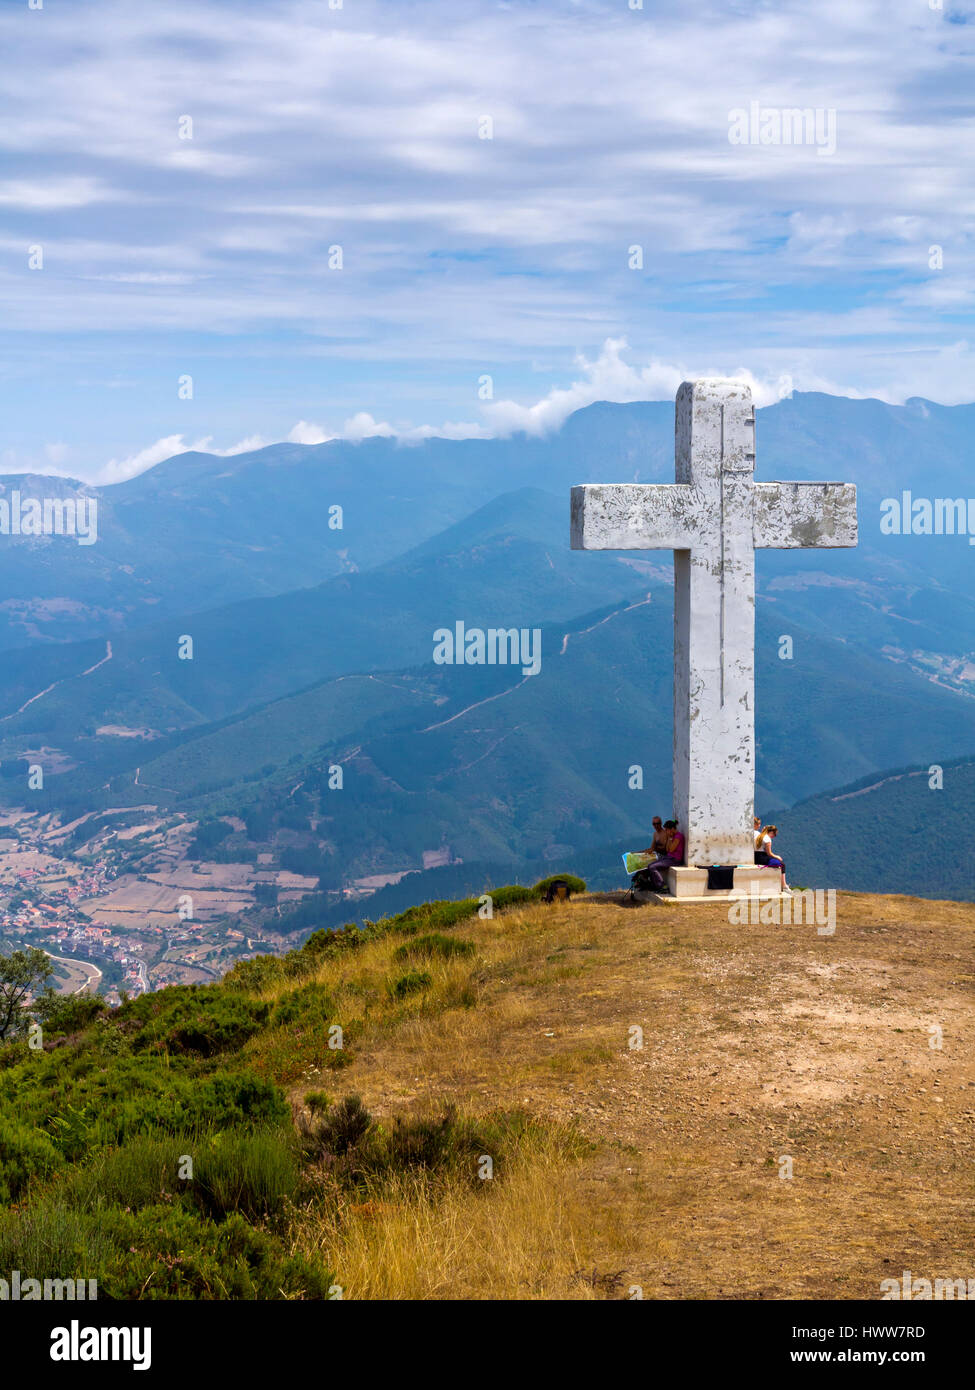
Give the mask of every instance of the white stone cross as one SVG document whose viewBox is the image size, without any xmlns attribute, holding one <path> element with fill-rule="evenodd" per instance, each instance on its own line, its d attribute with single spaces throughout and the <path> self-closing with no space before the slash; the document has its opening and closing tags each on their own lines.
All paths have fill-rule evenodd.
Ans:
<svg viewBox="0 0 975 1390">
<path fill-rule="evenodd" d="M 681 384 L 676 397 L 675 446 L 676 484 L 601 484 L 572 487 L 571 542 L 573 549 L 673 549 L 675 582 L 674 649 L 674 815 L 686 837 L 686 864 L 698 866 L 753 863 L 754 758 L 754 548 L 848 547 L 857 545 L 856 487 L 850 483 L 754 482 L 755 416 L 749 387 L 739 381 L 704 379 Z M 794 737 L 804 736 L 798 720 Z"/>
</svg>

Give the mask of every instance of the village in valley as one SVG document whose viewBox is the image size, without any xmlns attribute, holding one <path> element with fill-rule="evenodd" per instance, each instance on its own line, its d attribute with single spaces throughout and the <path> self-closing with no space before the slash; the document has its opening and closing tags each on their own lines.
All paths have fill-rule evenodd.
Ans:
<svg viewBox="0 0 975 1390">
<path fill-rule="evenodd" d="M 291 905 L 315 889 L 317 880 L 273 868 L 270 855 L 259 855 L 257 864 L 193 862 L 185 857 L 196 823 L 177 816 L 161 816 L 154 805 L 93 813 L 65 824 L 56 814 L 17 810 L 0 811 L 0 954 L 32 946 L 44 949 L 53 960 L 55 988 L 65 993 L 97 990 L 110 1003 L 170 985 L 218 981 L 237 961 L 258 953 L 283 951 L 294 944 L 262 923 L 259 937 L 248 933 L 246 915 L 262 904 Z"/>
</svg>

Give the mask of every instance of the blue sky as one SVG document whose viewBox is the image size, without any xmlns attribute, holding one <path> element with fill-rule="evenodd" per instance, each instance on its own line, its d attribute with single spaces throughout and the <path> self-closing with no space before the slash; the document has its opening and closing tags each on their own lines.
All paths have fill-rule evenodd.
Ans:
<svg viewBox="0 0 975 1390">
<path fill-rule="evenodd" d="M 950 403 L 975 399 L 975 354 L 970 343 L 975 215 L 975 16 L 943 0 L 785 0 L 684 5 L 632 0 L 384 0 L 130 2 L 0 0 L 5 99 L 0 126 L 0 471 L 53 471 L 115 481 L 191 445 L 229 452 L 288 437 L 301 443 L 374 432 L 470 434 L 557 428 L 569 411 L 594 399 L 665 399 L 685 375 L 747 373 L 764 404 L 793 387 L 903 400 L 915 394 Z M 833 112 L 836 146 L 731 143 L 731 112 L 763 109 Z M 179 378 L 193 377 L 193 399 L 179 399 Z M 342 269 L 329 269 L 329 248 L 340 246 Z M 44 266 L 28 268 L 36 245 Z"/>
</svg>

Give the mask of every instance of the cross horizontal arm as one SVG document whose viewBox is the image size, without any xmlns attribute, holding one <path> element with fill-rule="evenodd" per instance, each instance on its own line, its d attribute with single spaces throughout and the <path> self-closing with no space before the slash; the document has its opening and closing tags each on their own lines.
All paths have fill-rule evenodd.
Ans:
<svg viewBox="0 0 975 1390">
<path fill-rule="evenodd" d="M 843 483 L 797 482 L 771 482 L 754 484 L 753 534 L 755 548 L 835 548 L 857 546 L 856 485 Z"/>
<path fill-rule="evenodd" d="M 600 549 L 689 549 L 696 538 L 693 511 L 694 490 L 687 484 L 592 484 L 572 487 L 571 492 L 571 548 L 577 550 Z"/>
</svg>

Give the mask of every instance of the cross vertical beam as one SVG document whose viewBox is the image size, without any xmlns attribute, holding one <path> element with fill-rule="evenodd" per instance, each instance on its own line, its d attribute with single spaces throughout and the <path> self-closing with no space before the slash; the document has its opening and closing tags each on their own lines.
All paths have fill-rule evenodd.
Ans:
<svg viewBox="0 0 975 1390">
<path fill-rule="evenodd" d="M 689 485 L 694 495 L 695 533 L 691 547 L 675 550 L 674 812 L 687 838 L 687 863 L 749 863 L 754 848 L 751 833 L 754 793 L 754 560 L 751 489 L 755 453 L 753 408 L 748 387 L 737 383 L 701 381 L 681 384 L 676 400 L 675 457 L 677 482 Z"/>
<path fill-rule="evenodd" d="M 706 379 L 682 383 L 677 395 L 675 421 L 675 484 L 592 484 L 572 488 L 571 544 L 574 549 L 671 549 L 674 553 L 674 811 L 686 836 L 688 865 L 751 863 L 753 853 L 752 824 L 754 793 L 754 663 L 755 547 L 844 547 L 857 545 L 856 488 L 846 483 L 754 483 L 755 416 L 749 387 L 739 381 Z"/>
</svg>

